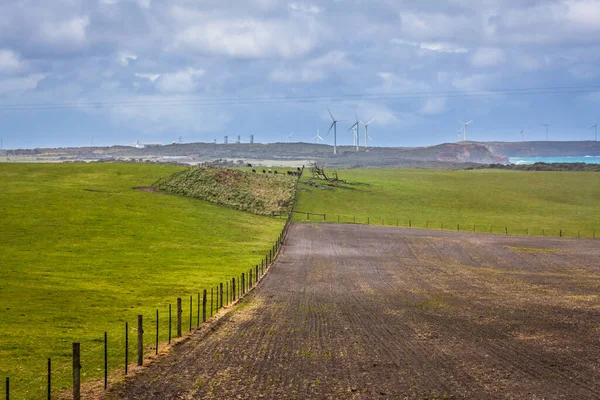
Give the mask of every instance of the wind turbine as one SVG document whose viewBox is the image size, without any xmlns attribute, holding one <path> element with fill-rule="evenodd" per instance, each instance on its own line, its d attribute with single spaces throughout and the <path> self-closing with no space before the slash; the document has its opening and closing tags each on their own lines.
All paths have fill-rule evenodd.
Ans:
<svg viewBox="0 0 600 400">
<path fill-rule="evenodd" d="M 463 141 L 467 142 L 467 126 L 475 120 L 472 120 L 466 123 L 462 123 L 464 122 L 458 121 L 458 122 L 463 125 L 463 129 L 462 127 L 463 133 Z"/>
<path fill-rule="evenodd" d="M 524 134 L 525 130 L 522 129 L 520 132 L 522 140 L 523 143 L 524 141 Z"/>
<path fill-rule="evenodd" d="M 290 143 L 290 138 L 295 134 L 293 132 L 288 135 L 288 139 L 287 142 Z"/>
<path fill-rule="evenodd" d="M 540 124 L 540 126 L 544 126 L 546 129 L 546 141 L 549 141 L 549 136 L 548 132 L 549 128 L 549 124 Z"/>
<path fill-rule="evenodd" d="M 319 144 L 319 140 L 323 141 L 323 139 L 320 135 L 320 132 L 318 127 L 317 131 L 317 135 L 311 139 L 315 140 L 316 144 Z"/>
<path fill-rule="evenodd" d="M 337 122 L 341 122 L 340 121 L 335 119 L 332 114 L 329 108 L 327 108 L 330 115 L 332 119 L 332 123 L 328 131 L 327 135 L 328 135 L 333 127 L 334 130 L 334 155 L 337 154 Z"/>
<path fill-rule="evenodd" d="M 359 125 L 360 123 L 357 115 L 355 112 L 355 115 L 356 119 L 354 124 L 348 129 L 348 131 L 353 130 L 354 136 L 354 146 L 356 147 L 356 151 L 360 150 L 359 149 Z"/>
<path fill-rule="evenodd" d="M 368 126 L 377 119 L 375 118 L 373 118 L 373 119 L 366 123 L 362 123 L 365 128 L 365 149 L 369 148 L 368 147 L 368 139 L 370 139 L 370 137 L 368 135 Z"/>
<path fill-rule="evenodd" d="M 457 133 L 457 143 L 459 143 L 460 142 L 461 134 L 463 130 L 461 127 Z"/>
<path fill-rule="evenodd" d="M 594 125 L 589 128 L 590 129 L 594 128 L 595 134 L 595 141 L 597 141 L 597 124 Z"/>
</svg>

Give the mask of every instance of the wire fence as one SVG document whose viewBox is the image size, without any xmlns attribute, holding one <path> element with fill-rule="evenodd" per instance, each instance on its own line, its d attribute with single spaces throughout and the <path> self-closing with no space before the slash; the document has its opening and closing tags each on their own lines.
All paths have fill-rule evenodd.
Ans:
<svg viewBox="0 0 600 400">
<path fill-rule="evenodd" d="M 64 398 L 81 399 L 82 389 L 90 392 L 107 389 L 113 381 L 120 379 L 167 350 L 175 343 L 187 337 L 213 319 L 224 309 L 233 306 L 256 287 L 270 269 L 286 239 L 292 219 L 292 212 L 295 206 L 298 182 L 304 169 L 303 166 L 297 181 L 290 213 L 285 214 L 286 221 L 277 239 L 259 263 L 248 269 L 239 275 L 226 278 L 217 285 L 175 299 L 173 303 L 160 305 L 152 314 L 139 314 L 135 320 L 124 322 L 120 334 L 105 332 L 96 339 L 78 342 L 73 342 L 70 349 L 44 361 L 40 361 L 38 369 L 27 374 L 28 378 L 21 378 L 22 369 L 17 369 L 14 375 L 6 377 L 0 384 L 4 390 L 6 400 L 17 399 L 45 398 L 50 399 Z M 284 213 L 276 216 L 283 219 Z"/>
<path fill-rule="evenodd" d="M 402 218 L 389 218 L 361 216 L 354 216 L 335 214 L 317 213 L 304 211 L 300 211 L 293 209 L 294 221 L 304 221 L 358 224 L 407 228 L 417 228 L 435 230 L 499 234 L 510 235 L 556 237 L 585 238 L 596 239 L 596 229 L 550 228 L 539 228 L 519 227 L 504 225 L 493 225 L 466 223 L 444 222 L 429 220 L 417 220 Z"/>
</svg>

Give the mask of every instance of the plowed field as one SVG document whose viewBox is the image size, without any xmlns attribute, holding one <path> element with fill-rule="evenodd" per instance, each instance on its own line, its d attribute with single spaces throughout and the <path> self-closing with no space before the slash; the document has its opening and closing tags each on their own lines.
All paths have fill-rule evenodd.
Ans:
<svg viewBox="0 0 600 400">
<path fill-rule="evenodd" d="M 294 224 L 275 265 L 258 287 L 233 311 L 196 333 L 192 339 L 174 348 L 173 353 L 108 392 L 108 398 L 143 399 L 373 399 L 600 399 L 600 240 L 537 238 L 330 224 Z"/>
</svg>

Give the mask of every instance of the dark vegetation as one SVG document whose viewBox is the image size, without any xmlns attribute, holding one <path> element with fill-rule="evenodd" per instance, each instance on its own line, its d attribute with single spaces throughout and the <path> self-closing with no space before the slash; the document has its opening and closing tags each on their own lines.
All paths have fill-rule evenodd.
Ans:
<svg viewBox="0 0 600 400">
<path fill-rule="evenodd" d="M 270 215 L 284 213 L 290 210 L 293 198 L 296 178 L 287 174 L 274 172 L 269 174 L 255 173 L 245 171 L 212 167 L 193 167 L 175 174 L 154 184 L 157 189 L 174 194 L 187 196 L 248 212 L 261 215 Z"/>
<path fill-rule="evenodd" d="M 508 170 L 527 171 L 575 171 L 596 172 L 600 172 L 600 164 L 572 163 L 551 163 L 537 162 L 537 163 L 526 165 L 520 165 L 510 164 L 506 165 L 502 164 L 493 164 L 477 167 L 480 168 L 484 168 Z"/>
</svg>

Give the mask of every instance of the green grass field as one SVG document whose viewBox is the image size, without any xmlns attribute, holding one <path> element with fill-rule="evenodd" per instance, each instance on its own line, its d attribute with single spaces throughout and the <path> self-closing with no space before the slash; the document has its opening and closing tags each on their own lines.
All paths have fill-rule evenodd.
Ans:
<svg viewBox="0 0 600 400">
<path fill-rule="evenodd" d="M 358 169 L 339 171 L 339 177 L 352 183 L 332 189 L 315 188 L 301 184 L 295 210 L 327 214 L 327 221 L 334 222 L 349 222 L 377 224 L 394 225 L 419 227 L 440 228 L 456 230 L 459 223 L 461 230 L 488 232 L 492 226 L 494 233 L 505 233 L 505 227 L 512 234 L 550 235 L 559 236 L 561 228 L 564 236 L 573 236 L 592 237 L 594 230 L 600 235 L 600 174 L 584 172 L 523 172 L 490 170 L 444 171 L 394 169 Z M 311 177 L 308 169 L 303 176 L 304 183 Z M 305 215 L 295 214 L 295 220 L 306 220 Z M 312 220 L 318 220 L 319 216 L 312 216 Z"/>
<path fill-rule="evenodd" d="M 159 309 L 160 341 L 167 341 L 168 303 L 175 307 L 176 297 L 183 297 L 183 330 L 189 329 L 189 296 L 193 296 L 193 323 L 195 327 L 197 294 L 242 273 L 260 262 L 280 233 L 284 221 L 228 209 L 186 197 L 132 190 L 139 186 L 149 186 L 160 178 L 182 170 L 178 167 L 159 165 L 112 164 L 0 164 L 0 273 L 0 387 L 4 387 L 4 377 L 11 377 L 11 399 L 43 397 L 38 392 L 44 388 L 47 357 L 53 359 L 55 391 L 59 391 L 69 382 L 71 342 L 81 342 L 83 374 L 86 378 L 101 376 L 103 369 L 102 352 L 104 331 L 109 333 L 109 364 L 113 370 L 124 365 L 124 325 L 127 320 L 130 325 L 130 361 L 135 362 L 136 328 L 137 314 L 144 314 L 146 352 L 153 353 L 155 313 Z"/>
</svg>

